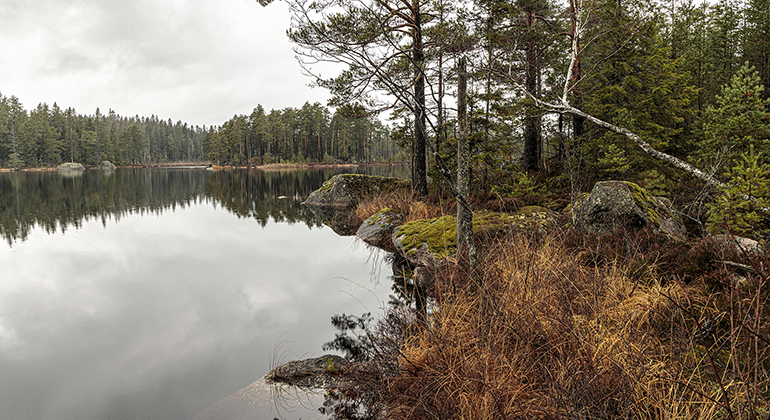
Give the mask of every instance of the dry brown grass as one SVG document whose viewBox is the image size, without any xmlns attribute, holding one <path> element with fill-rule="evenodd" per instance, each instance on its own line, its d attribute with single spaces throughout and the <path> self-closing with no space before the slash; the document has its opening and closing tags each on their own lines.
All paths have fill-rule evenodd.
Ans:
<svg viewBox="0 0 770 420">
<path fill-rule="evenodd" d="M 717 373 L 726 380 L 719 386 L 707 354 L 717 355 L 720 350 L 695 344 L 689 316 L 707 306 L 710 299 L 691 286 L 652 280 L 634 281 L 627 267 L 612 261 L 586 267 L 578 257 L 567 252 L 557 237 L 512 236 L 485 248 L 477 272 L 471 277 L 450 268 L 436 276 L 436 304 L 427 324 L 406 337 L 397 356 L 398 374 L 387 381 L 383 416 L 394 419 L 662 419 L 751 417 L 751 410 L 742 410 L 748 398 L 754 397 L 754 414 L 763 412 L 755 407 L 767 407 L 767 379 L 759 378 L 759 392 L 752 393 L 746 381 L 717 367 Z M 719 362 L 726 366 L 740 353 L 736 351 Z M 758 371 L 763 366 L 750 365 Z"/>
<path fill-rule="evenodd" d="M 376 349 L 377 375 L 362 375 L 362 388 L 381 419 L 745 419 L 770 420 L 770 289 L 763 273 L 770 262 L 721 253 L 703 241 L 687 244 L 667 242 L 649 231 L 621 232 L 603 236 L 589 235 L 569 230 L 562 232 L 520 232 L 504 238 L 486 238 L 480 242 L 478 270 L 470 274 L 452 265 L 435 274 L 430 288 L 433 304 L 427 320 L 391 311 L 377 341 L 385 344 Z M 452 212 L 453 208 L 413 201 L 408 193 L 374 197 L 358 205 L 353 217 L 361 221 L 387 206 L 405 215 L 405 221 L 435 217 Z M 727 259 L 752 266 L 755 274 L 743 273 L 738 287 L 733 272 L 713 263 Z M 705 336 L 701 331 L 714 319 L 716 327 Z"/>
<path fill-rule="evenodd" d="M 405 222 L 421 219 L 425 219 L 437 217 L 444 215 L 445 211 L 440 208 L 421 201 L 414 201 L 411 197 L 411 191 L 400 191 L 395 193 L 371 196 L 360 202 L 351 214 L 351 219 L 355 222 L 360 223 L 381 210 L 386 208 L 390 208 L 402 214 Z"/>
</svg>

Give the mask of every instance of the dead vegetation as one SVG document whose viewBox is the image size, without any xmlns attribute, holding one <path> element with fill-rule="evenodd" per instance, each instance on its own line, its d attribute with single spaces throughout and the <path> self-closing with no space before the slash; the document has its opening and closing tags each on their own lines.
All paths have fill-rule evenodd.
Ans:
<svg viewBox="0 0 770 420">
<path fill-rule="evenodd" d="M 667 243 L 647 230 L 598 236 L 567 229 L 549 232 L 518 232 L 480 244 L 478 269 L 471 274 L 450 266 L 434 276 L 429 316 L 423 321 L 395 305 L 372 333 L 368 366 L 359 377 L 355 394 L 337 393 L 335 397 L 346 409 L 335 414 L 336 418 L 446 419 L 770 419 L 770 380 L 768 291 L 765 256 L 735 255 L 702 239 L 693 244 Z M 363 203 L 357 218 L 386 207 L 395 207 L 410 218 L 434 217 L 439 210 L 426 210 L 404 197 L 396 201 Z M 728 259 L 741 261 L 742 272 L 722 263 Z"/>
<path fill-rule="evenodd" d="M 400 191 L 395 193 L 372 195 L 361 201 L 351 213 L 351 224 L 359 224 L 376 213 L 385 208 L 390 208 L 404 216 L 404 223 L 416 220 L 433 218 L 448 214 L 451 210 L 427 204 L 422 201 L 416 201 L 412 199 L 410 191 Z"/>
</svg>

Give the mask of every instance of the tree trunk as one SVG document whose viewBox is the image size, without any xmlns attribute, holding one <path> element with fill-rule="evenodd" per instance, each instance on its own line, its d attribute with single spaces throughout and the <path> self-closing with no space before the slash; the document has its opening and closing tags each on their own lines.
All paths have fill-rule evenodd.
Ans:
<svg viewBox="0 0 770 420">
<path fill-rule="evenodd" d="M 457 156 L 458 160 L 457 179 L 457 187 L 458 195 L 463 197 L 467 200 L 470 188 L 469 163 L 468 119 L 467 114 L 467 82 L 466 59 L 463 55 L 459 60 L 458 65 L 458 133 Z M 456 241 L 458 258 L 462 260 L 467 251 L 469 268 L 472 270 L 475 264 L 475 248 L 473 240 L 473 230 L 472 226 L 473 218 L 472 210 L 457 199 L 457 232 Z"/>
<path fill-rule="evenodd" d="M 536 115 L 537 111 L 534 107 L 528 106 L 526 111 L 524 133 L 523 168 L 528 171 L 536 171 L 540 169 L 541 146 L 540 142 L 539 117 Z M 539 69 L 537 63 L 537 54 L 535 42 L 530 40 L 526 48 L 526 90 L 533 96 L 538 96 L 538 75 Z M 526 11 L 526 21 L 527 29 L 531 31 L 535 23 L 535 16 L 533 11 Z"/>
<path fill-rule="evenodd" d="M 420 0 L 413 0 L 412 7 L 413 20 L 414 24 L 413 31 L 413 59 L 415 67 L 415 83 L 414 88 L 415 104 L 414 111 L 415 125 L 413 159 L 413 166 L 412 189 L 414 194 L 419 197 L 424 197 L 428 196 L 427 179 L 426 152 L 427 133 L 426 128 L 425 93 L 425 79 L 423 70 L 424 60 L 424 53 L 422 41 L 421 27 L 420 4 Z"/>
<path fill-rule="evenodd" d="M 570 19 L 571 35 L 574 47 L 577 51 L 577 53 L 572 61 L 571 81 L 573 89 L 572 92 L 572 104 L 578 108 L 582 108 L 582 95 L 578 83 L 581 77 L 581 72 L 580 55 L 579 51 L 580 47 L 580 40 L 579 36 L 576 0 L 570 0 Z M 581 116 L 573 113 L 572 117 L 573 131 L 573 138 L 580 138 L 584 133 L 584 125 L 585 119 Z"/>
</svg>

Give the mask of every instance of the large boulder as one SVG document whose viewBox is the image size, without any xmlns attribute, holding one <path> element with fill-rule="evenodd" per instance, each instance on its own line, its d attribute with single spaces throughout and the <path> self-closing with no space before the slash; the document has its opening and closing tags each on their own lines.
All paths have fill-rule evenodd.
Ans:
<svg viewBox="0 0 770 420">
<path fill-rule="evenodd" d="M 328 180 L 318 189 L 312 192 L 303 204 L 309 207 L 329 207 L 352 208 L 365 197 L 396 192 L 401 190 L 406 191 L 412 187 L 410 181 L 401 179 L 357 174 L 339 174 Z"/>
<path fill-rule="evenodd" d="M 99 165 L 99 169 L 102 170 L 115 170 L 116 168 L 116 166 L 112 163 L 109 161 L 105 160 Z"/>
<path fill-rule="evenodd" d="M 58 171 L 81 171 L 85 170 L 85 167 L 80 163 L 65 163 L 60 165 L 56 168 L 57 170 Z"/>
<path fill-rule="evenodd" d="M 403 215 L 396 211 L 389 208 L 385 208 L 366 219 L 357 230 L 356 236 L 363 241 L 373 246 L 393 253 L 397 252 L 392 239 L 392 234 L 395 228 L 399 226 L 403 223 Z"/>
<path fill-rule="evenodd" d="M 686 231 L 674 211 L 670 201 L 664 198 L 649 196 L 645 190 L 636 184 L 624 181 L 603 181 L 595 184 L 590 194 L 576 201 L 573 205 L 572 210 L 577 226 L 591 232 L 602 234 L 614 232 L 619 229 L 640 229 L 648 226 L 669 236 L 676 239 L 685 239 Z"/>
<path fill-rule="evenodd" d="M 719 248 L 722 253 L 726 253 L 729 255 L 745 256 L 752 257 L 758 255 L 762 255 L 765 251 L 765 247 L 759 242 L 753 239 L 725 234 L 718 234 L 712 236 L 709 238 L 713 245 Z"/>
</svg>

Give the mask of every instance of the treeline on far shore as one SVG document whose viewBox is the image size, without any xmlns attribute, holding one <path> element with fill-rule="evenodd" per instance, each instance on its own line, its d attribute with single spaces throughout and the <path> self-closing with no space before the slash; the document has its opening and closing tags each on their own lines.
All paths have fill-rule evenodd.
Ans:
<svg viewBox="0 0 770 420">
<path fill-rule="evenodd" d="M 174 162 L 210 162 L 223 165 L 323 162 L 380 162 L 398 160 L 398 148 L 390 139 L 390 130 L 377 119 L 354 107 L 342 107 L 333 112 L 318 103 L 266 112 L 259 104 L 249 116 L 237 115 L 219 127 L 194 126 L 180 121 L 164 120 L 154 115 L 147 117 L 124 117 L 111 110 L 105 114 L 98 109 L 91 115 L 78 114 L 75 109 L 42 103 L 28 112 L 16 96 L 5 96 L 0 93 L 0 168 L 29 168 L 54 167 L 65 162 L 77 162 L 93 167 L 106 159 L 117 165 L 143 165 Z"/>
</svg>

